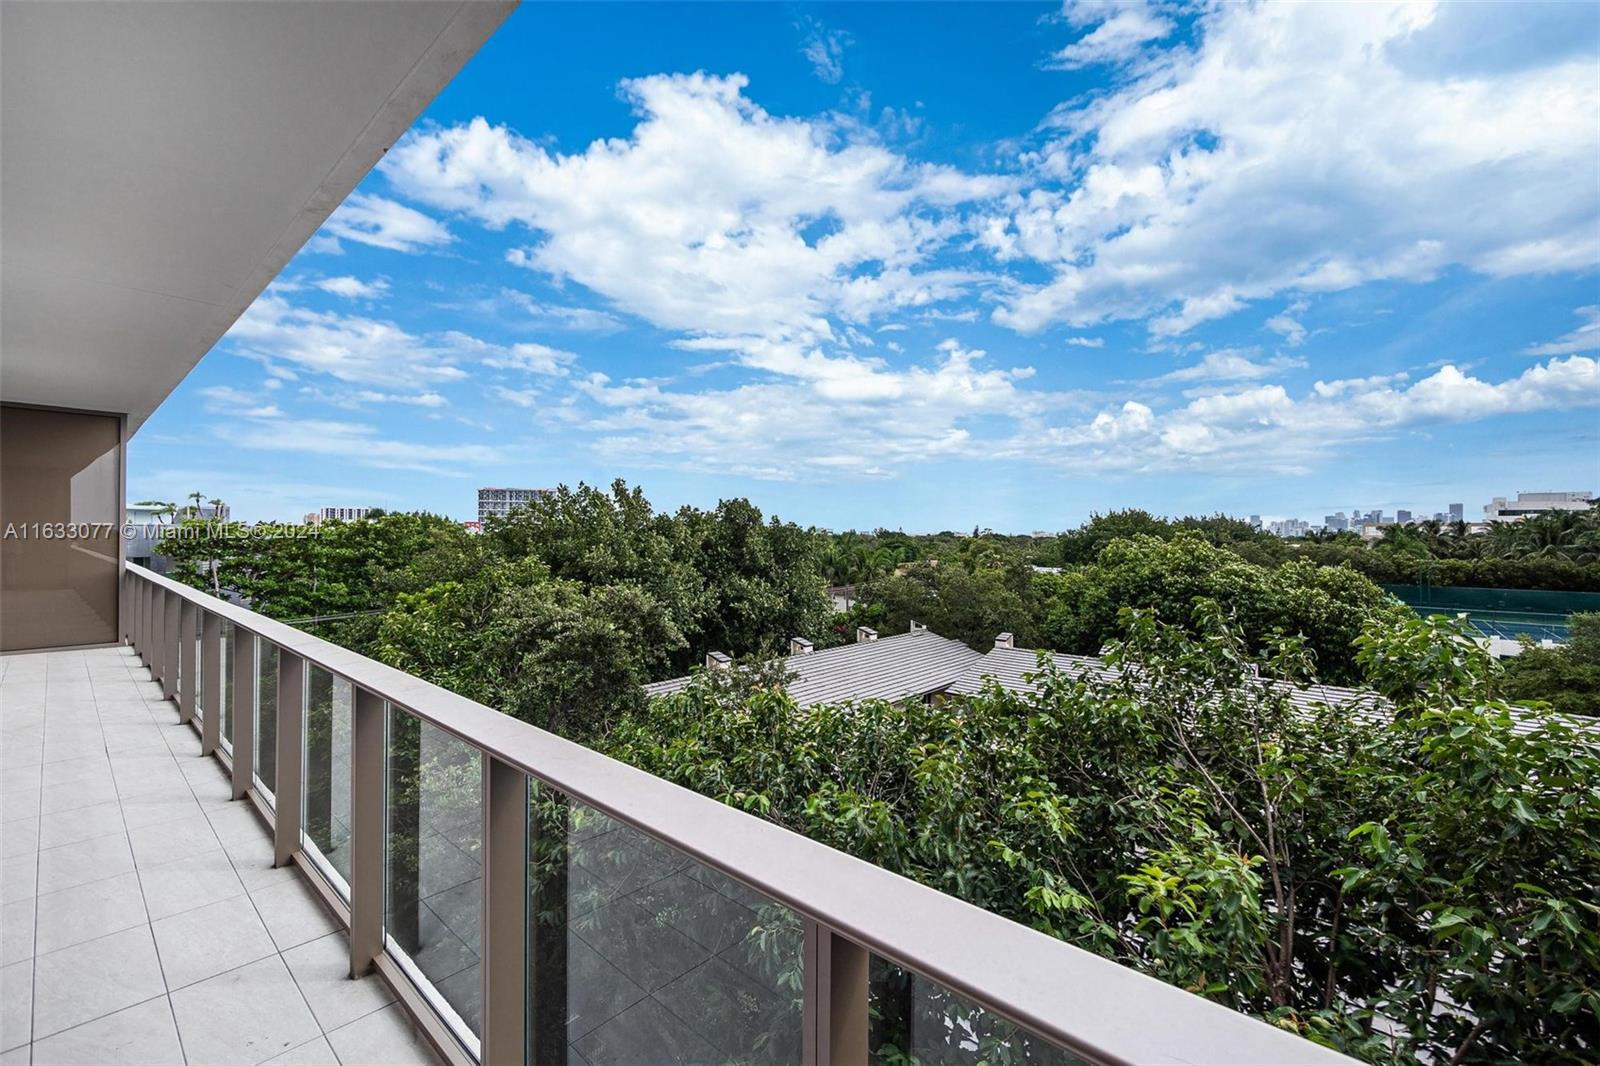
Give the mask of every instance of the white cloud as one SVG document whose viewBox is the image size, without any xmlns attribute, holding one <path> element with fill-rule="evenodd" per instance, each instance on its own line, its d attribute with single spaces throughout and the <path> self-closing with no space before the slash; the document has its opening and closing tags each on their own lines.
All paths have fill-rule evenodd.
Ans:
<svg viewBox="0 0 1600 1066">
<path fill-rule="evenodd" d="M 1267 319 L 1264 324 L 1266 328 L 1282 336 L 1289 346 L 1298 346 L 1303 343 L 1308 333 L 1303 324 L 1293 316 L 1308 309 L 1308 304 L 1304 301 L 1295 301 L 1278 314 Z"/>
<path fill-rule="evenodd" d="M 1401 375 L 1319 382 L 1298 399 L 1279 384 L 1263 384 L 1197 396 L 1185 404 L 1162 413 L 1134 400 L 1099 412 L 1085 423 L 1035 427 L 1014 439 L 1007 453 L 1017 458 L 1031 456 L 1071 468 L 1111 472 L 1173 471 L 1302 473 L 1330 459 L 1330 443 L 1375 439 L 1408 427 L 1432 423 L 1468 422 L 1503 415 L 1600 405 L 1600 362 L 1579 355 L 1533 367 L 1516 377 L 1495 384 L 1470 376 L 1450 364 L 1409 385 Z"/>
<path fill-rule="evenodd" d="M 397 393 L 374 389 L 354 389 L 342 388 L 330 389 L 308 385 L 298 389 L 298 395 L 303 398 L 340 407 L 355 409 L 369 405 L 380 404 L 417 407 L 431 409 L 446 406 L 449 401 L 439 393 L 430 391 L 418 393 Z"/>
<path fill-rule="evenodd" d="M 1049 398 L 1018 387 L 1031 371 L 985 367 L 985 354 L 949 340 L 940 344 L 934 362 L 895 371 L 870 360 L 814 359 L 783 379 L 692 392 L 671 389 L 658 382 L 614 383 L 602 373 L 573 381 L 575 390 L 599 411 L 571 411 L 573 424 L 600 435 L 596 446 L 603 456 L 621 461 L 781 480 L 888 476 L 904 465 L 947 455 L 983 456 L 988 446 L 978 431 L 987 420 L 1009 421 L 1041 412 Z M 774 352 L 772 359 L 807 358 L 804 353 Z"/>
<path fill-rule="evenodd" d="M 624 328 L 623 322 L 613 315 L 597 309 L 553 304 L 540 301 L 521 291 L 507 288 L 501 290 L 501 297 L 525 312 L 531 324 L 576 332 L 610 333 L 619 331 Z"/>
<path fill-rule="evenodd" d="M 537 375 L 561 377 L 568 374 L 577 357 L 576 353 L 533 342 L 516 343 L 509 345 L 493 344 L 463 333 L 452 332 L 444 335 L 447 342 L 455 352 L 495 369 L 518 370 Z"/>
<path fill-rule="evenodd" d="M 466 378 L 450 350 L 406 331 L 387 321 L 299 308 L 270 290 L 257 299 L 226 335 L 240 352 L 262 361 L 272 371 L 292 378 L 297 370 L 326 374 L 342 382 L 387 387 L 414 388 Z"/>
<path fill-rule="evenodd" d="M 275 405 L 260 405 L 249 392 L 228 386 L 212 386 L 200 390 L 207 411 L 225 417 L 211 426 L 214 433 L 223 441 L 252 449 L 334 457 L 350 464 L 387 469 L 401 469 L 464 477 L 463 467 L 480 467 L 504 461 L 502 449 L 478 444 L 424 442 L 411 435 L 403 440 L 387 438 L 374 427 L 362 423 L 292 417 Z M 358 394 L 370 402 L 414 403 L 426 408 L 444 403 L 438 396 L 405 397 L 373 392 Z"/>
<path fill-rule="evenodd" d="M 513 389 L 499 385 L 491 387 L 491 394 L 503 400 L 524 408 L 532 408 L 551 401 L 549 396 L 541 390 L 535 388 Z"/>
<path fill-rule="evenodd" d="M 329 457 L 348 463 L 383 469 L 409 470 L 447 476 L 465 477 L 482 468 L 507 461 L 503 450 L 494 446 L 464 443 L 429 443 L 410 436 L 402 440 L 385 437 L 374 427 L 360 423 L 313 419 L 282 418 L 269 420 L 230 420 L 215 427 L 217 434 L 231 443 L 253 449 Z"/>
<path fill-rule="evenodd" d="M 1248 381 L 1269 377 L 1290 369 L 1300 368 L 1306 365 L 1302 360 L 1278 357 L 1261 362 L 1252 361 L 1248 353 L 1234 350 L 1219 350 L 1208 354 L 1198 363 L 1149 379 L 1143 383 L 1151 385 L 1203 381 Z"/>
<path fill-rule="evenodd" d="M 388 280 L 380 278 L 369 281 L 364 281 L 353 276 L 346 275 L 321 279 L 314 283 L 319 289 L 348 299 L 376 299 L 387 294 L 390 287 Z"/>
<path fill-rule="evenodd" d="M 1279 293 L 1338 290 L 1375 280 L 1421 281 L 1457 266 L 1492 276 L 1586 268 L 1600 261 L 1600 184 L 1593 180 L 1600 144 L 1600 90 L 1592 51 L 1480 70 L 1421 69 L 1409 56 L 1435 54 L 1427 42 L 1450 34 L 1472 5 L 1368 4 L 1223 4 L 1204 9 L 1196 22 L 1197 43 L 1146 50 L 1126 81 L 1108 93 L 1063 105 L 1046 123 L 1050 141 L 1035 161 L 1038 186 L 1012 196 L 1005 211 L 977 224 L 981 242 L 1002 260 L 1029 258 L 1053 267 L 1050 282 L 1020 288 L 995 315 L 998 322 L 1029 332 L 1060 322 L 1080 327 L 1114 319 L 1153 317 L 1154 332 L 1172 335 Z"/>
<path fill-rule="evenodd" d="M 1104 347 L 1104 338 L 1075 336 L 1066 338 L 1064 343 L 1070 346 L 1080 347 L 1092 349 L 1098 349 Z"/>
<path fill-rule="evenodd" d="M 206 410 L 251 418 L 276 418 L 282 415 L 281 409 L 274 404 L 263 404 L 258 402 L 258 398 L 246 391 L 229 386 L 210 386 L 200 390 Z"/>
<path fill-rule="evenodd" d="M 333 236 L 396 251 L 413 252 L 425 247 L 450 243 L 454 238 L 442 223 L 410 207 L 376 195 L 357 193 L 352 195 L 332 214 L 324 225 L 324 229 Z"/>
<path fill-rule="evenodd" d="M 840 31 L 830 30 L 812 20 L 806 27 L 807 34 L 802 47 L 802 55 L 810 62 L 817 77 L 829 85 L 840 83 L 844 73 L 842 62 L 844 49 L 852 42 L 850 36 Z"/>
<path fill-rule="evenodd" d="M 483 119 L 410 136 L 388 154 L 382 166 L 391 183 L 409 197 L 448 211 L 467 213 L 491 228 L 523 225 L 543 238 L 530 247 L 512 249 L 508 261 L 586 287 L 655 326 L 716 340 L 745 339 L 756 349 L 779 342 L 804 346 L 833 341 L 844 327 L 893 311 L 928 308 L 970 291 L 982 279 L 969 272 L 924 269 L 928 257 L 962 233 L 954 208 L 1010 189 L 1011 179 L 972 177 L 950 167 L 911 163 L 855 129 L 827 121 L 774 117 L 745 97 L 746 77 L 697 75 L 645 77 L 622 84 L 640 119 L 628 138 L 595 142 L 579 154 L 561 155 Z"/>
<path fill-rule="evenodd" d="M 434 408 L 445 406 L 447 402 L 443 396 L 435 392 L 426 392 L 418 394 L 401 394 L 389 393 L 373 390 L 359 390 L 354 397 L 364 403 L 381 403 Z"/>
<path fill-rule="evenodd" d="M 1532 345 L 1523 350 L 1528 355 L 1558 355 L 1600 350 L 1600 306 L 1590 305 L 1575 310 L 1581 321 L 1577 328 L 1550 342 Z"/>
<path fill-rule="evenodd" d="M 1093 29 L 1078 40 L 1053 54 L 1049 65 L 1063 69 L 1075 69 L 1094 64 L 1126 61 L 1135 57 L 1146 43 L 1167 37 L 1174 29 L 1173 23 L 1142 2 L 1118 3 L 1069 3 L 1064 10 L 1067 20 L 1077 25 L 1094 25 Z"/>
</svg>

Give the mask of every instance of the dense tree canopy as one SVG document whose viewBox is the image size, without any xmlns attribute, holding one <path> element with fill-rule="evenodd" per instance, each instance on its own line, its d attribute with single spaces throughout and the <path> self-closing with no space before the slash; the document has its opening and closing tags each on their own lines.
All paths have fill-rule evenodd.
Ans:
<svg viewBox="0 0 1600 1066">
<path fill-rule="evenodd" d="M 1197 596 L 1224 604 L 1252 648 L 1263 649 L 1274 635 L 1300 635 L 1314 656 L 1319 680 L 1342 684 L 1356 679 L 1354 639 L 1368 620 L 1407 613 L 1374 584 L 1352 570 L 1294 561 L 1272 570 L 1251 564 L 1224 548 L 1214 547 L 1198 532 L 1184 531 L 1166 540 L 1141 534 L 1109 542 L 1094 563 L 1040 579 L 1045 589 L 1039 626 L 1040 644 L 1062 651 L 1093 655 L 1118 632 L 1117 614 L 1125 607 L 1150 608 L 1165 621 L 1180 622 L 1189 619 Z"/>
<path fill-rule="evenodd" d="M 1494 698 L 1495 668 L 1476 644 L 1445 621 L 1385 615 L 1365 631 L 1361 667 L 1402 700 L 1394 716 L 1361 716 L 1339 706 L 1296 711 L 1281 689 L 1258 683 L 1256 675 L 1302 676 L 1311 664 L 1302 640 L 1271 640 L 1260 657 L 1215 602 L 1201 602 L 1194 631 L 1158 621 L 1152 611 L 1123 612 L 1126 635 L 1108 651 L 1121 675 L 1101 680 L 1065 676 L 1042 660 L 1036 695 L 1000 691 L 940 702 L 796 708 L 771 680 L 706 675 L 685 691 L 627 715 L 604 743 L 617 757 L 989 909 L 1374 1062 L 1592 1061 L 1600 1046 L 1600 753 L 1558 720 L 1518 733 L 1507 706 Z"/>
<path fill-rule="evenodd" d="M 809 530 L 765 516 L 745 499 L 726 500 L 710 511 L 686 507 L 670 514 L 655 512 L 640 491 L 617 482 L 607 491 L 583 485 L 558 490 L 474 536 L 455 522 L 427 515 L 387 514 L 264 535 L 241 526 L 228 526 L 224 537 L 196 522 L 184 527 L 197 535 L 169 542 L 176 577 L 203 588 L 234 593 L 266 615 L 315 627 L 321 635 L 542 726 L 580 738 L 595 736 L 617 714 L 636 703 L 642 683 L 686 672 L 712 650 L 743 656 L 777 653 L 793 635 L 827 642 L 829 611 L 821 565 L 822 538 Z"/>
</svg>

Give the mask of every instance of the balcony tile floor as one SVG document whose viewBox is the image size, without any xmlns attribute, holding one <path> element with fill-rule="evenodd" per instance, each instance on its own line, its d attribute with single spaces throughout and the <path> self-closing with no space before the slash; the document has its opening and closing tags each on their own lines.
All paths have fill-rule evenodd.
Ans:
<svg viewBox="0 0 1600 1066">
<path fill-rule="evenodd" d="M 436 1062 L 379 977 L 347 978 L 345 934 L 294 869 L 274 869 L 269 831 L 246 803 L 231 801 L 229 784 L 218 761 L 199 756 L 199 740 L 129 648 L 0 655 L 0 1065 L 63 1063 L 212 1064 L 273 1062 L 357 1066 Z"/>
</svg>

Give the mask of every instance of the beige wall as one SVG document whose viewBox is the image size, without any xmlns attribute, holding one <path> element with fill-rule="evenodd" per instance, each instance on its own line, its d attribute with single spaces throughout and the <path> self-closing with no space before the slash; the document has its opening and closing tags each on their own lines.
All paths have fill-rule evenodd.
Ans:
<svg viewBox="0 0 1600 1066">
<path fill-rule="evenodd" d="M 110 643 L 117 639 L 122 509 L 122 418 L 115 416 L 0 405 L 0 651 Z"/>
</svg>

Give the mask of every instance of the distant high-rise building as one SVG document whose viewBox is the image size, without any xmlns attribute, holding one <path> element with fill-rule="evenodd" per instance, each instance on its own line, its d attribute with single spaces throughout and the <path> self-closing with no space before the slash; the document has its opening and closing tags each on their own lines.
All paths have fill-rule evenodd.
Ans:
<svg viewBox="0 0 1600 1066">
<path fill-rule="evenodd" d="M 1262 517 L 1258 514 L 1253 514 L 1249 516 L 1249 523 L 1252 528 L 1259 529 L 1262 527 Z"/>
<path fill-rule="evenodd" d="M 1397 509 L 1396 516 L 1397 523 L 1404 525 L 1412 522 L 1412 511 L 1401 509 Z"/>
<path fill-rule="evenodd" d="M 527 506 L 541 497 L 549 494 L 553 490 L 540 488 L 511 488 L 483 487 L 478 490 L 478 521 L 483 522 L 490 518 L 505 518 L 514 509 Z"/>
<path fill-rule="evenodd" d="M 1324 527 L 1328 530 L 1334 532 L 1345 531 L 1349 529 L 1349 521 L 1343 510 L 1324 517 Z"/>
<path fill-rule="evenodd" d="M 326 521 L 334 520 L 348 522 L 359 521 L 378 508 L 362 507 L 323 507 L 318 511 L 306 516 L 305 523 L 314 525 Z"/>
<path fill-rule="evenodd" d="M 1461 503 L 1451 503 L 1448 505 L 1449 515 L 1450 522 L 1460 522 L 1464 520 L 1464 505 Z"/>
</svg>

